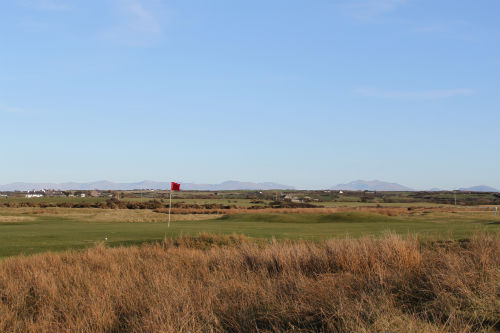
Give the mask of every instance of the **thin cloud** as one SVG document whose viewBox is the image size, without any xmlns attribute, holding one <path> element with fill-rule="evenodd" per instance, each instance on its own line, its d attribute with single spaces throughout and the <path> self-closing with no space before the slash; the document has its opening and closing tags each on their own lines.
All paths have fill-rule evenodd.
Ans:
<svg viewBox="0 0 500 333">
<path fill-rule="evenodd" d="M 412 29 L 413 32 L 418 32 L 435 34 L 436 33 L 448 33 L 451 31 L 450 27 L 441 23 L 439 24 L 435 24 L 422 26 Z"/>
<path fill-rule="evenodd" d="M 426 34 L 430 35 L 434 37 L 438 36 L 442 38 L 456 39 L 463 40 L 470 40 L 474 39 L 475 32 L 471 28 L 470 24 L 464 21 L 458 21 L 454 20 L 456 21 L 442 22 L 424 25 L 421 25 L 421 22 L 418 22 L 416 27 L 410 30 L 410 33 L 417 34 Z"/>
<path fill-rule="evenodd" d="M 27 111 L 24 108 L 11 106 L 0 106 L 0 110 L 7 113 L 24 113 Z"/>
<path fill-rule="evenodd" d="M 70 8 L 69 3 L 65 1 L 51 0 L 18 0 L 18 4 L 22 6 L 30 9 L 50 11 L 57 11 L 66 10 Z"/>
<path fill-rule="evenodd" d="M 466 96 L 474 94 L 474 90 L 470 89 L 440 89 L 434 90 L 412 91 L 405 91 L 383 90 L 378 89 L 374 88 L 361 88 L 354 91 L 359 95 L 367 97 L 379 98 L 384 99 L 396 99 L 405 100 L 409 99 L 420 100 L 429 100 L 453 97 L 460 96 Z"/>
<path fill-rule="evenodd" d="M 341 7 L 346 15 L 350 16 L 360 21 L 367 22 L 373 21 L 384 14 L 390 12 L 403 5 L 407 3 L 407 0 L 362 0 L 358 1 L 350 1 L 341 5 Z"/>
<path fill-rule="evenodd" d="M 113 10 L 117 19 L 115 24 L 101 33 L 103 39 L 129 45 L 145 45 L 152 44 L 160 38 L 163 32 L 163 24 L 157 13 L 161 13 L 162 11 L 158 4 L 150 1 L 138 0 L 123 0 L 114 2 Z"/>
</svg>

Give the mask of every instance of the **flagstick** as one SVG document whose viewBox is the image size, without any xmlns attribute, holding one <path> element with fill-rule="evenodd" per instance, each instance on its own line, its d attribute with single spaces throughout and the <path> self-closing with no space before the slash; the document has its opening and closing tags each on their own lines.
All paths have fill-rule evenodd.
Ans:
<svg viewBox="0 0 500 333">
<path fill-rule="evenodd" d="M 172 188 L 170 191 L 170 199 L 169 208 L 168 223 L 168 229 L 170 226 L 170 216 L 171 212 L 172 200 Z"/>
</svg>

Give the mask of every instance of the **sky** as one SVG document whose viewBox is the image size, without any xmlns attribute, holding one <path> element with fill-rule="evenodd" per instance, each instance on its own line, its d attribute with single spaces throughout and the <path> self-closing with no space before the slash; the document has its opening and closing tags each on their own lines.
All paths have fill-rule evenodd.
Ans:
<svg viewBox="0 0 500 333">
<path fill-rule="evenodd" d="M 128 182 L 144 180 L 217 183 L 227 180 L 263 182 L 268 181 L 309 189 L 324 188 L 358 179 L 392 181 L 417 189 L 451 189 L 482 184 L 500 188 L 500 42 L 500 2 L 496 0 L 467 1 L 453 0 L 238 1 L 144 0 L 12 0 L 0 2 L 0 184 L 15 182 L 117 181 Z"/>
</svg>

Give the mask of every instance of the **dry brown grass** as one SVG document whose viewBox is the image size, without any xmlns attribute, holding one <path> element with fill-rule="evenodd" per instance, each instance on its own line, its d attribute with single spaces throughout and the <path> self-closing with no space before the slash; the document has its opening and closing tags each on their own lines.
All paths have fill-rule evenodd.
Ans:
<svg viewBox="0 0 500 333">
<path fill-rule="evenodd" d="M 168 222 L 168 215 L 158 214 L 150 210 L 128 210 L 120 209 L 118 210 L 99 210 L 99 212 L 81 219 L 94 222 Z M 202 220 L 213 219 L 223 216 L 220 214 L 171 214 L 171 221 L 183 221 Z"/>
<path fill-rule="evenodd" d="M 17 214 L 8 217 L 15 217 L 16 221 L 29 220 L 33 220 L 36 218 L 29 216 L 21 216 L 25 215 L 54 216 L 63 218 L 78 219 L 83 221 L 96 222 L 168 222 L 168 216 L 164 214 L 159 214 L 149 209 L 138 210 L 120 209 L 81 208 L 64 208 L 52 207 L 46 208 L 26 207 L 20 208 L 0 208 L 0 212 L 4 214 Z M 187 213 L 185 214 L 172 214 L 171 219 L 173 221 L 201 220 L 214 219 L 222 216 L 222 214 L 211 214 Z M 0 214 L 0 222 L 8 218 Z"/>
<path fill-rule="evenodd" d="M 423 215 L 430 213 L 437 214 L 473 213 L 478 216 L 483 215 L 488 216 L 492 214 L 487 210 L 478 210 L 478 208 L 464 207 L 453 208 L 447 207 L 413 207 L 409 209 L 406 207 L 377 207 L 360 206 L 356 207 L 334 207 L 312 208 L 267 208 L 255 209 L 241 208 L 219 209 L 191 208 L 172 208 L 172 221 L 213 219 L 226 215 L 246 213 L 259 214 L 279 213 L 290 214 L 326 214 L 346 212 L 361 212 L 378 214 L 388 216 L 406 216 L 410 215 L 414 216 Z M 119 222 L 164 222 L 168 220 L 168 208 L 150 209 L 113 209 L 91 208 L 73 208 L 51 207 L 42 208 L 38 207 L 22 207 L 18 208 L 6 207 L 0 207 L 0 213 L 11 215 L 36 215 L 53 216 L 73 218 L 90 221 Z M 0 214 L 0 222 L 4 219 Z"/>
<path fill-rule="evenodd" d="M 422 243 L 417 239 L 405 239 L 391 234 L 382 239 L 332 240 L 319 243 L 297 242 L 282 242 L 254 243 L 240 237 L 202 235 L 194 238 L 186 237 L 157 244 L 138 247 L 108 249 L 101 245 L 85 251 L 9 258 L 0 263 L 0 332 L 209 332 L 264 332 L 279 331 L 312 332 L 438 331 L 463 332 L 498 330 L 500 269 L 499 264 L 500 234 L 490 235 L 480 234 L 465 242 Z"/>
<path fill-rule="evenodd" d="M 36 219 L 34 217 L 24 216 L 19 216 L 13 215 L 15 216 L 4 215 L 0 215 L 0 223 L 12 223 L 19 222 L 32 221 Z"/>
</svg>

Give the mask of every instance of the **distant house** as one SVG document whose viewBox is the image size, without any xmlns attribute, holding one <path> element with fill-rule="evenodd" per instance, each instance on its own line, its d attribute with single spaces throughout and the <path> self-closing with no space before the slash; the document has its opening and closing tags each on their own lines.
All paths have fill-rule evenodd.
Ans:
<svg viewBox="0 0 500 333">
<path fill-rule="evenodd" d="M 5 198 L 9 196 L 6 194 L 0 194 L 0 198 Z"/>
<path fill-rule="evenodd" d="M 29 193 L 24 196 L 27 198 L 35 198 L 42 197 L 45 195 L 36 193 L 30 194 Z"/>
<path fill-rule="evenodd" d="M 99 197 L 101 193 L 100 192 L 96 190 L 92 190 L 90 193 L 90 196 L 93 197 Z"/>
<path fill-rule="evenodd" d="M 302 202 L 303 200 L 298 198 L 289 193 L 287 193 L 280 196 L 281 200 L 285 201 L 298 202 Z"/>
<path fill-rule="evenodd" d="M 42 192 L 44 192 L 46 196 L 55 197 L 64 197 L 65 195 L 66 194 L 62 191 L 56 190 L 46 190 L 48 191 L 42 190 Z"/>
<path fill-rule="evenodd" d="M 80 196 L 81 197 L 83 198 L 87 196 L 86 195 L 85 193 L 81 193 Z"/>
</svg>

